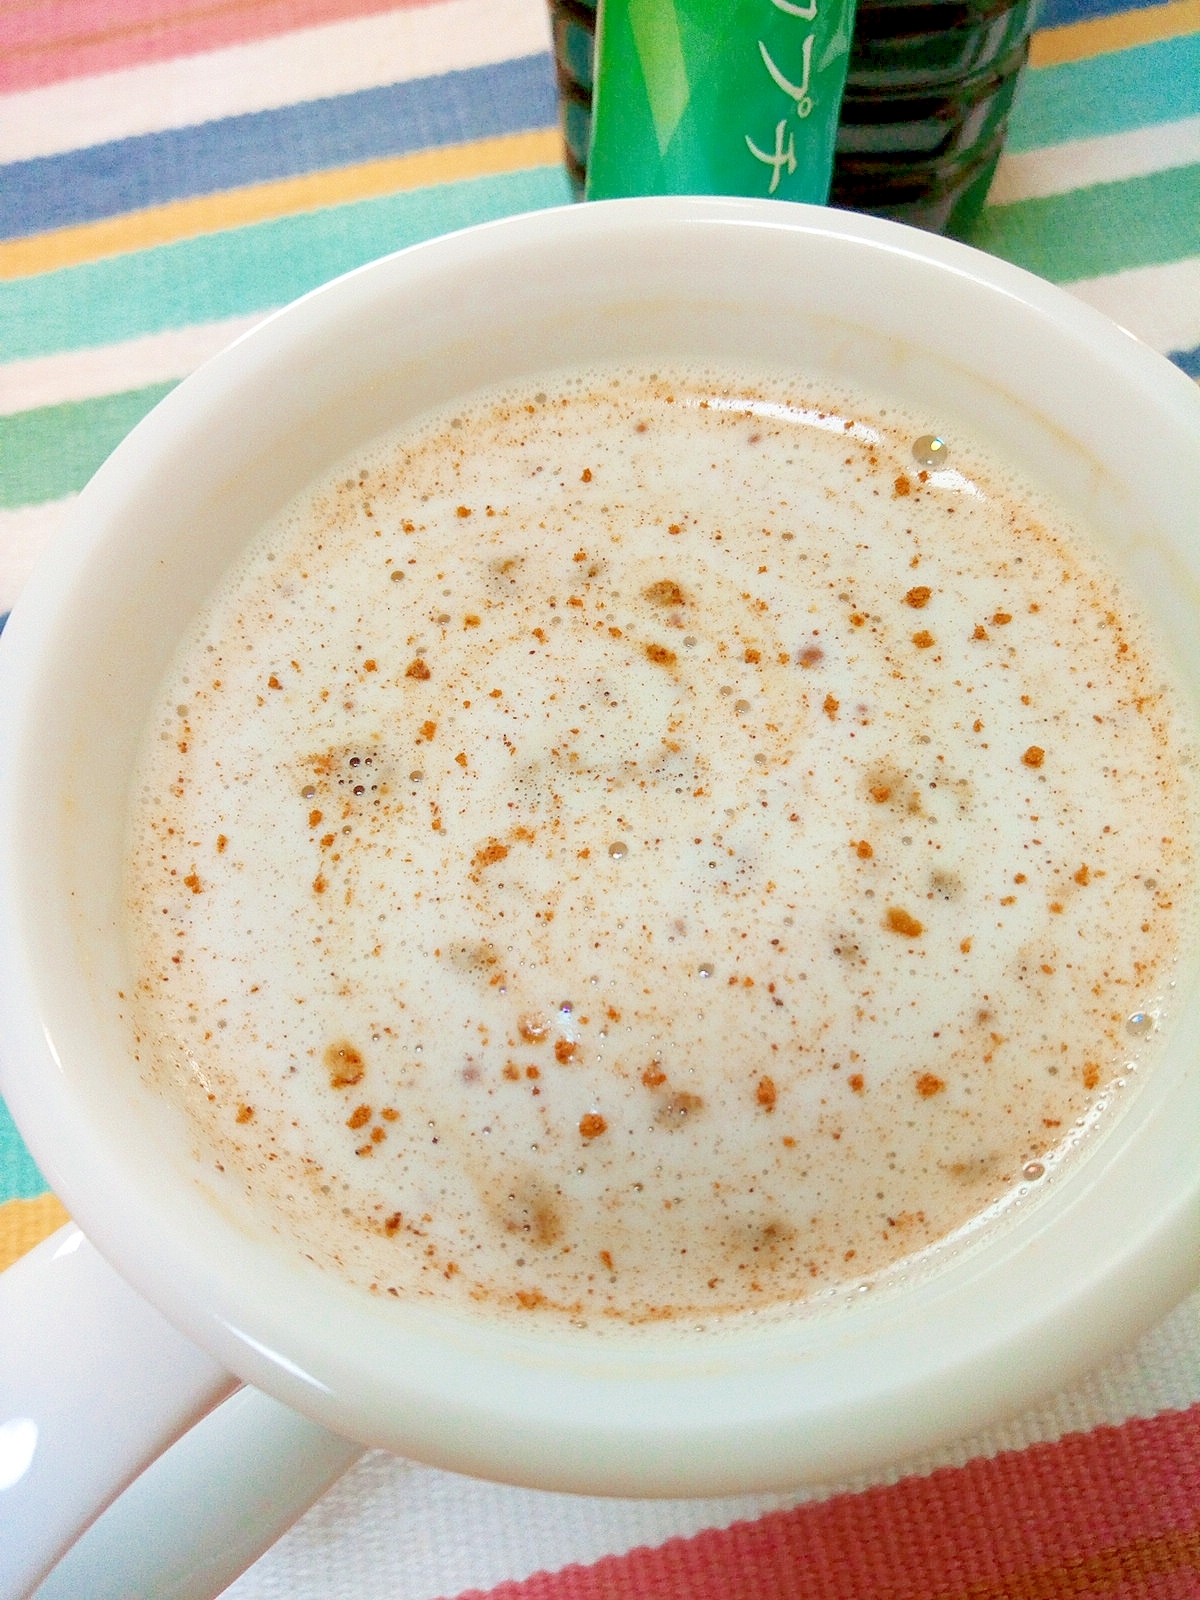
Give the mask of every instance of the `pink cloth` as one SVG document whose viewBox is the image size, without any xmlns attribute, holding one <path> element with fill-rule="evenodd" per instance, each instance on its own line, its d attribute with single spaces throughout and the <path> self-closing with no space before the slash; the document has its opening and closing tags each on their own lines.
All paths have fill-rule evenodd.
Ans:
<svg viewBox="0 0 1200 1600">
<path fill-rule="evenodd" d="M 434 0 L 224 0 L 181 7 L 178 0 L 49 0 L 44 4 L 5 7 L 0 54 L 0 92 L 30 89 L 49 83 L 174 58 L 266 38 L 286 31 L 430 3 Z"/>
<path fill-rule="evenodd" d="M 1183 1412 L 1136 1420 L 932 1473 L 682 1539 L 492 1588 L 487 1600 L 799 1600 L 1065 1600 L 1070 1595 L 1122 1600 L 1193 1600 L 1200 1592 L 1200 1405 Z"/>
</svg>

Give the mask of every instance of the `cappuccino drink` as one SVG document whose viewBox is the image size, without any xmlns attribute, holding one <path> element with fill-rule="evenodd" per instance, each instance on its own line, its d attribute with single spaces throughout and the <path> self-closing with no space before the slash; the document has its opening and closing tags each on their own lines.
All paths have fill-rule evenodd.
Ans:
<svg viewBox="0 0 1200 1600">
<path fill-rule="evenodd" d="M 675 1322 L 685 1327 L 836 1298 L 936 1261 L 1035 1198 L 1120 1109 L 1169 1019 L 1174 968 L 1194 934 L 1196 828 L 1191 749 L 1164 669 L 1121 584 L 1056 513 L 970 440 L 894 406 L 770 375 L 616 368 L 561 374 L 481 395 L 376 443 L 300 496 L 254 542 L 181 648 L 147 733 L 133 805 L 126 904 L 133 982 L 122 999 L 143 1076 L 187 1114 L 200 1172 L 234 1212 L 371 1294 L 600 1327 Z"/>
</svg>

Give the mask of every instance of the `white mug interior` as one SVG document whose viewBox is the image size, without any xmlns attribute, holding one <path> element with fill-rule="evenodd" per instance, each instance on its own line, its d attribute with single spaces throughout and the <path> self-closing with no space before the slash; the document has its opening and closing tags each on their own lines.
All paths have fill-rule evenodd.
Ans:
<svg viewBox="0 0 1200 1600">
<path fill-rule="evenodd" d="M 546 1488 L 625 1494 L 727 1493 L 829 1478 L 903 1459 L 1026 1405 L 1138 1334 L 1195 1284 L 1200 1253 L 1200 981 L 1194 949 L 1178 978 L 1181 1001 L 1167 1049 L 1086 1153 L 1004 1221 L 904 1284 L 845 1306 L 683 1339 L 667 1328 L 630 1337 L 538 1332 L 413 1304 L 379 1303 L 232 1216 L 204 1178 L 181 1115 L 140 1083 L 115 995 L 129 984 L 120 892 L 130 771 L 154 694 L 179 640 L 233 558 L 291 495 L 359 444 L 434 406 L 498 380 L 598 360 L 780 366 L 897 396 L 936 419 L 959 419 L 1079 517 L 1148 612 L 1200 728 L 1200 394 L 1180 373 L 1069 296 L 959 245 L 865 218 L 773 203 L 685 199 L 617 202 L 532 215 L 442 239 L 363 268 L 280 312 L 184 383 L 128 438 L 88 487 L 16 611 L 4 642 L 0 796 L 0 958 L 4 1091 L 43 1171 L 81 1225 L 125 1277 L 230 1369 L 339 1432 L 448 1468 Z"/>
</svg>

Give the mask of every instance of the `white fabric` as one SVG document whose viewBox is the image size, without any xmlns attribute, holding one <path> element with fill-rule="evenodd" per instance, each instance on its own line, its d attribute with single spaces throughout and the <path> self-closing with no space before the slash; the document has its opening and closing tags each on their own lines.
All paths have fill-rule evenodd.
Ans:
<svg viewBox="0 0 1200 1600">
<path fill-rule="evenodd" d="M 1150 125 L 1136 130 L 1072 141 L 1023 152 L 1006 152 L 1002 156 L 988 196 L 989 205 L 1000 205 L 1065 193 L 1102 183 L 1115 182 L 1190 165 L 1200 160 L 1200 115 L 1175 121 Z"/>
</svg>

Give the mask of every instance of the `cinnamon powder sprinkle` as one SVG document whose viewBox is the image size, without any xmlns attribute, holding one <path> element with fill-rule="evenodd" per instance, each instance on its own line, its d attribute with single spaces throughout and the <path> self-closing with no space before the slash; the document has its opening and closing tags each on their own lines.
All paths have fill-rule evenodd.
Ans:
<svg viewBox="0 0 1200 1600">
<path fill-rule="evenodd" d="M 498 840 L 493 838 L 484 846 L 477 850 L 473 859 L 473 866 L 477 869 L 494 864 L 505 859 L 509 853 L 509 847 Z"/>
<path fill-rule="evenodd" d="M 919 1076 L 916 1083 L 917 1092 L 923 1098 L 930 1098 L 945 1090 L 946 1086 L 945 1081 L 933 1074 L 927 1072 Z"/>
<path fill-rule="evenodd" d="M 901 908 L 893 906 L 887 909 L 884 924 L 887 930 L 909 938 L 919 938 L 924 931 L 922 923 Z"/>
<path fill-rule="evenodd" d="M 606 1119 L 598 1113 L 587 1113 L 581 1119 L 579 1125 L 579 1132 L 585 1140 L 590 1141 L 605 1133 L 607 1129 Z"/>
<path fill-rule="evenodd" d="M 904 597 L 905 603 L 915 609 L 922 609 L 927 605 L 932 593 L 931 587 L 922 585 L 909 588 Z"/>
<path fill-rule="evenodd" d="M 1021 758 L 1023 764 L 1035 769 L 1043 766 L 1045 753 L 1042 747 L 1032 745 L 1026 749 Z"/>
<path fill-rule="evenodd" d="M 773 1079 L 769 1076 L 764 1076 L 759 1079 L 756 1089 L 755 1099 L 757 1104 L 768 1113 L 774 1111 L 777 1098 L 777 1090 Z"/>
<path fill-rule="evenodd" d="M 664 579 L 653 582 L 642 590 L 643 597 L 655 605 L 670 608 L 681 607 L 687 603 L 685 592 L 679 584 L 672 580 Z"/>
<path fill-rule="evenodd" d="M 430 667 L 418 656 L 410 664 L 406 670 L 405 677 L 420 681 L 426 681 L 430 679 L 431 675 Z"/>
<path fill-rule="evenodd" d="M 361 1052 L 352 1044 L 342 1041 L 329 1045 L 324 1054 L 324 1063 L 330 1074 L 331 1087 L 339 1089 L 355 1085 L 361 1081 L 365 1074 L 365 1061 Z"/>
</svg>

